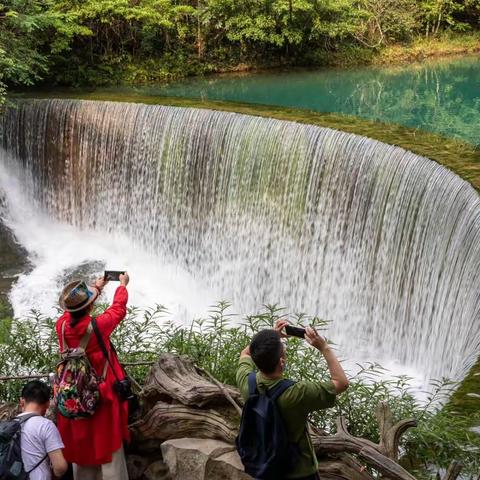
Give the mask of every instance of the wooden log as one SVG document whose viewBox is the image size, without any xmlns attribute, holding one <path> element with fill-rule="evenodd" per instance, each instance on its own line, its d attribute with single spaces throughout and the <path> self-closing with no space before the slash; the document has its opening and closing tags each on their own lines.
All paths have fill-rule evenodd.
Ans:
<svg viewBox="0 0 480 480">
<path fill-rule="evenodd" d="M 398 463 L 399 449 L 399 445 L 400 439 L 407 429 L 417 426 L 417 422 L 414 418 L 402 420 L 394 424 L 393 419 L 393 415 L 390 408 L 386 402 L 380 401 L 376 410 L 376 416 L 379 426 L 380 443 L 379 445 L 381 453 Z"/>
<path fill-rule="evenodd" d="M 44 374 L 40 374 L 22 375 L 8 376 L 4 376 L 0 377 L 0 381 L 22 380 L 28 380 L 39 379 L 48 378 L 50 374 L 46 373 Z"/>
<path fill-rule="evenodd" d="M 366 469 L 364 465 L 351 455 L 347 453 L 342 453 L 338 454 L 330 454 L 325 458 L 320 455 L 317 455 L 319 463 L 319 472 L 328 476 L 329 471 L 337 475 L 339 474 L 337 470 L 339 465 L 343 465 L 344 468 L 343 473 L 349 480 L 375 480 Z M 329 434 L 310 423 L 306 426 L 316 453 L 321 445 L 320 437 L 324 437 Z M 332 458 L 337 460 L 332 464 Z"/>
<path fill-rule="evenodd" d="M 170 354 L 162 354 L 159 359 L 153 366 L 146 380 L 140 395 L 145 402 L 148 409 L 158 401 L 167 402 L 174 400 L 184 405 L 202 407 L 214 405 L 226 405 L 233 409 L 222 390 L 207 378 L 199 373 L 191 359 Z M 241 397 L 239 392 L 236 388 L 222 384 L 223 389 L 236 403 L 241 403 Z"/>
<path fill-rule="evenodd" d="M 366 463 L 383 475 L 394 480 L 416 480 L 414 477 L 393 460 L 382 454 L 380 446 L 368 440 L 355 437 L 348 432 L 344 416 L 337 419 L 337 433 L 332 436 L 319 436 L 315 438 L 315 442 L 317 455 L 326 455 L 334 453 L 348 453 L 357 455 L 360 460 Z"/>
<path fill-rule="evenodd" d="M 20 413 L 19 404 L 8 403 L 6 404 L 0 404 L 0 421 L 5 421 L 10 419 Z"/>
<path fill-rule="evenodd" d="M 351 456 L 343 453 L 336 458 L 331 458 L 319 459 L 319 469 L 318 471 L 321 479 L 338 480 L 375 480 L 366 469 L 357 461 Z"/>
<path fill-rule="evenodd" d="M 242 409 L 239 404 L 235 401 L 226 389 L 225 389 L 223 384 L 217 380 L 207 371 L 198 367 L 197 366 L 197 370 L 201 373 L 207 376 L 221 391 L 225 397 L 236 411 L 239 417 L 243 416 L 242 415 Z"/>
<path fill-rule="evenodd" d="M 145 439 L 153 439 L 162 441 L 187 437 L 224 440 L 229 443 L 233 444 L 238 431 L 238 424 L 228 421 L 223 415 L 212 409 L 201 409 L 178 404 L 172 404 L 159 401 L 142 419 L 131 425 L 131 429 L 137 432 Z"/>
<path fill-rule="evenodd" d="M 456 480 L 457 478 L 460 474 L 463 468 L 463 466 L 460 462 L 456 461 L 452 461 L 443 479 L 444 480 Z"/>
</svg>

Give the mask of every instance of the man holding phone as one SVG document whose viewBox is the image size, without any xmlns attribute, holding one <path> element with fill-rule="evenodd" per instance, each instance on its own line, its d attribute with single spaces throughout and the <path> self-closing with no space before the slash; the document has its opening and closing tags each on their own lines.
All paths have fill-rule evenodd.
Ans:
<svg viewBox="0 0 480 480">
<path fill-rule="evenodd" d="M 327 363 L 331 378 L 321 382 L 299 381 L 286 388 L 276 401 L 289 442 L 297 446 L 298 457 L 292 469 L 284 474 L 283 479 L 311 480 L 318 479 L 318 462 L 307 429 L 307 417 L 313 411 L 333 407 L 337 395 L 348 389 L 349 383 L 344 371 L 334 352 L 323 337 L 319 335 L 313 327 L 307 327 L 303 332 L 298 329 L 291 331 L 286 320 L 278 320 L 273 329 L 266 329 L 259 332 L 253 337 L 251 343 L 241 353 L 236 378 L 237 384 L 245 401 L 249 398 L 249 375 L 257 369 L 256 382 L 258 392 L 264 393 L 278 386 L 284 379 L 283 375 L 287 361 L 286 356 L 286 349 L 281 339 L 290 336 L 284 333 L 286 326 L 288 332 L 300 337 L 304 336 L 305 340 L 322 354 Z"/>
</svg>

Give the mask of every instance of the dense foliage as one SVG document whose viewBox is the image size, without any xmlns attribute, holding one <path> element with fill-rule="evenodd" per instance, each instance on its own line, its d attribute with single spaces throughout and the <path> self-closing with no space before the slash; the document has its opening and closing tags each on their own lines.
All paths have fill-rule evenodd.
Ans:
<svg viewBox="0 0 480 480">
<path fill-rule="evenodd" d="M 418 421 L 418 427 L 406 435 L 403 442 L 403 464 L 420 478 L 430 479 L 433 465 L 446 467 L 453 458 L 465 463 L 465 472 L 473 474 L 479 471 L 480 437 L 469 430 L 472 424 L 480 422 L 479 411 L 466 415 L 455 413 L 450 406 L 440 408 L 445 395 L 449 394 L 453 386 L 446 381 L 432 383 L 432 391 L 426 404 L 419 403 L 410 391 L 407 377 L 387 378 L 379 365 L 367 365 L 350 379 L 350 390 L 340 396 L 335 407 L 314 416 L 312 420 L 319 426 L 333 432 L 336 418 L 339 414 L 346 416 L 351 433 L 378 442 L 378 434 L 375 412 L 379 400 L 387 400 L 398 420 L 414 416 Z M 235 373 L 240 350 L 248 343 L 253 333 L 272 324 L 284 312 L 275 307 L 267 307 L 264 312 L 241 319 L 229 314 L 228 305 L 222 302 L 213 309 L 208 318 L 194 321 L 190 327 L 176 325 L 167 319 L 167 312 L 161 307 L 145 311 L 130 309 L 127 318 L 116 331 L 114 340 L 122 360 L 129 362 L 154 361 L 160 352 L 170 352 L 189 355 L 199 365 L 224 382 L 235 384 Z M 57 343 L 53 328 L 54 321 L 37 313 L 22 321 L 3 319 L 0 311 L 0 355 L 1 375 L 13 375 L 52 371 L 58 358 Z M 287 343 L 288 375 L 296 379 L 318 380 L 325 377 L 327 370 L 325 363 L 317 351 L 298 339 L 289 339 Z M 16 401 L 22 381 L 0 382 L 0 401 Z M 291 321 L 316 325 L 321 329 L 325 324 L 317 318 L 294 316 Z M 135 366 L 128 369 L 140 384 L 149 367 Z"/>
<path fill-rule="evenodd" d="M 447 32 L 465 32 L 479 29 L 480 0 L 171 0 L 4 0 L 0 4 L 0 82 L 15 85 L 30 85 L 42 79 L 47 82 L 61 84 L 102 84 L 118 81 L 142 82 L 163 80 L 184 75 L 229 69 L 285 64 L 316 64 L 328 62 L 332 52 L 340 52 L 361 59 L 389 44 L 410 41 L 419 37 L 434 37 Z"/>
</svg>

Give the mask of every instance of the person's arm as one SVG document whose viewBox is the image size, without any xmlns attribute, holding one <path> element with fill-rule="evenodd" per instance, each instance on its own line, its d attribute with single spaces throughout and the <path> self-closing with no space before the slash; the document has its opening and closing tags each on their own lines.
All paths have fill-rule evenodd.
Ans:
<svg viewBox="0 0 480 480">
<path fill-rule="evenodd" d="M 53 473 L 55 477 L 60 478 L 66 473 L 68 468 L 68 464 L 65 459 L 63 455 L 62 449 L 58 449 L 48 453 L 48 457 L 49 457 L 52 468 Z"/>
<path fill-rule="evenodd" d="M 330 372 L 331 380 L 335 387 L 335 390 L 337 394 L 344 392 L 349 386 L 349 382 L 343 369 L 335 354 L 323 337 L 319 335 L 313 327 L 307 327 L 306 329 L 305 338 L 307 342 L 319 350 L 325 358 Z"/>
<path fill-rule="evenodd" d="M 255 365 L 252 359 L 251 359 L 249 346 L 246 346 L 241 352 L 237 369 L 236 376 L 236 382 L 239 389 L 244 399 L 248 399 L 248 378 L 249 374 L 255 371 Z"/>
<path fill-rule="evenodd" d="M 68 469 L 68 465 L 63 455 L 63 451 L 64 445 L 57 427 L 54 423 L 49 420 L 42 425 L 42 437 L 44 442 L 45 452 L 47 452 L 51 465 L 55 477 L 60 477 L 64 475 Z"/>
<path fill-rule="evenodd" d="M 127 310 L 128 294 L 126 287 L 129 282 L 129 277 L 127 273 L 119 275 L 120 285 L 114 295 L 113 301 L 111 306 L 105 310 L 105 312 L 97 317 L 97 323 L 101 329 L 102 333 L 107 337 L 111 334 L 118 324 L 125 318 Z M 102 287 L 98 284 L 103 279 L 98 279 L 95 285 L 101 291 Z"/>
<path fill-rule="evenodd" d="M 246 358 L 250 358 L 251 357 L 250 352 L 250 346 L 247 346 L 242 350 L 240 355 L 240 359 Z"/>
</svg>

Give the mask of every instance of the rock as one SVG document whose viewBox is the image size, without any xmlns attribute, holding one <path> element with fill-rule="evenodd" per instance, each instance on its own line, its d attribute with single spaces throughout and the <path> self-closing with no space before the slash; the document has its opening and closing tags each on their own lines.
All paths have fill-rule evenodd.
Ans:
<svg viewBox="0 0 480 480">
<path fill-rule="evenodd" d="M 167 466 L 163 460 L 156 460 L 148 466 L 144 473 L 144 478 L 147 480 L 173 480 L 171 474 L 170 476 L 169 470 Z"/>
<path fill-rule="evenodd" d="M 146 458 L 139 455 L 127 455 L 126 459 L 128 474 L 130 480 L 137 480 L 141 479 L 145 471 L 149 464 L 149 460 Z"/>
<path fill-rule="evenodd" d="M 169 440 L 162 444 L 162 452 L 164 460 L 167 465 L 173 480 L 251 480 L 251 477 L 243 472 L 243 467 L 233 445 L 222 441 L 217 440 L 188 438 Z"/>
<path fill-rule="evenodd" d="M 205 479 L 251 480 L 252 478 L 244 472 L 243 465 L 235 449 L 231 451 L 223 454 L 218 457 L 210 459 L 207 465 Z"/>
</svg>

